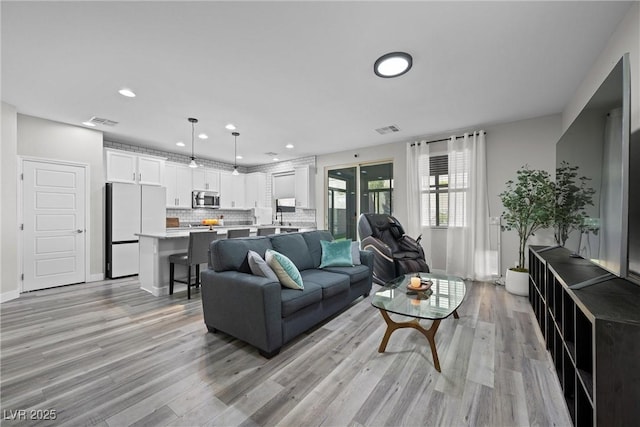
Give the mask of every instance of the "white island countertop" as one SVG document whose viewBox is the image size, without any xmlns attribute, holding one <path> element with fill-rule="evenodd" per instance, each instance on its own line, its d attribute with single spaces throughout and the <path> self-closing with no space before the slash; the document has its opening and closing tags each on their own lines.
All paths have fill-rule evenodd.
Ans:
<svg viewBox="0 0 640 427">
<path fill-rule="evenodd" d="M 217 231 L 218 235 L 226 236 L 228 230 L 241 229 L 250 228 L 250 235 L 256 235 L 258 228 L 275 228 L 277 233 L 286 232 L 287 230 L 306 231 L 315 230 L 315 228 L 307 227 L 286 226 L 274 225 L 237 225 L 235 226 L 212 226 L 211 231 Z M 136 233 L 137 236 L 144 237 L 148 237 L 160 239 L 171 239 L 188 237 L 190 232 L 201 232 L 210 231 L 209 227 L 181 227 L 179 228 L 167 228 L 165 232 L 153 233 Z"/>
</svg>

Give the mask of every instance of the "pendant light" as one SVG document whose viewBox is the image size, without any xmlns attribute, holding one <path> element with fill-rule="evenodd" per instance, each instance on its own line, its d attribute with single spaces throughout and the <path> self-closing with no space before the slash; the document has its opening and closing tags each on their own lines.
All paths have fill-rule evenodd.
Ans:
<svg viewBox="0 0 640 427">
<path fill-rule="evenodd" d="M 192 151 L 191 160 L 189 164 L 189 167 L 193 168 L 197 168 L 198 166 L 195 160 L 194 151 L 194 141 L 195 129 L 194 127 L 196 122 L 197 124 L 198 120 L 199 119 L 193 118 L 188 118 L 188 120 L 191 124 L 192 128 Z"/>
<path fill-rule="evenodd" d="M 237 132 L 232 132 L 232 134 L 234 137 L 234 169 L 232 173 L 232 175 L 239 175 L 239 171 L 238 171 L 236 162 L 237 158 L 237 136 L 241 135 Z"/>
</svg>

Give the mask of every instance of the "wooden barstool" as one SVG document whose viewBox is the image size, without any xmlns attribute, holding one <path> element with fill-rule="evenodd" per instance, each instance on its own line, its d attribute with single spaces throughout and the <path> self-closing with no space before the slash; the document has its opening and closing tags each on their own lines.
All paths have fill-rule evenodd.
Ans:
<svg viewBox="0 0 640 427">
<path fill-rule="evenodd" d="M 208 262 L 208 253 L 210 243 L 217 238 L 217 231 L 192 232 L 189 235 L 188 252 L 174 254 L 169 256 L 170 270 L 170 279 L 169 294 L 172 295 L 174 288 L 174 282 L 187 283 L 187 291 L 188 299 L 190 299 L 190 286 L 200 286 L 200 264 Z M 175 264 L 183 265 L 187 266 L 187 277 L 186 281 L 178 280 L 174 278 L 175 268 Z M 195 282 L 191 284 L 191 267 L 195 264 Z"/>
</svg>

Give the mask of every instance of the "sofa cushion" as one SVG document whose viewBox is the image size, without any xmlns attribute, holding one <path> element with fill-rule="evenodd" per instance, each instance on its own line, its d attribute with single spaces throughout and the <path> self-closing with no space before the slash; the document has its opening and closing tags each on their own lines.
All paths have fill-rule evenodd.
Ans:
<svg viewBox="0 0 640 427">
<path fill-rule="evenodd" d="M 314 283 L 306 283 L 305 288 L 301 291 L 287 288 L 283 288 L 281 292 L 281 310 L 283 318 L 288 316 L 310 305 L 319 303 L 322 298 L 322 288 L 318 285 Z"/>
<path fill-rule="evenodd" d="M 303 279 L 302 278 L 299 271 L 294 264 L 289 258 L 278 252 L 270 249 L 268 249 L 265 254 L 265 258 L 267 263 L 273 270 L 281 284 L 286 287 L 293 289 L 304 289 Z"/>
<path fill-rule="evenodd" d="M 342 274 L 349 275 L 351 283 L 355 283 L 362 280 L 366 280 L 371 273 L 367 265 L 355 265 L 351 267 L 328 267 L 324 269 L 324 271 Z"/>
<path fill-rule="evenodd" d="M 347 240 L 340 240 L 338 241 L 321 241 L 322 253 L 320 268 L 346 266 L 353 266 L 352 258 L 351 241 Z"/>
<path fill-rule="evenodd" d="M 329 231 L 325 230 L 316 230 L 302 233 L 303 238 L 307 244 L 308 250 L 311 256 L 313 264 L 311 268 L 318 268 L 321 262 L 322 252 L 321 241 L 334 241 L 333 237 Z"/>
<path fill-rule="evenodd" d="M 247 258 L 250 269 L 253 275 L 264 277 L 270 279 L 274 281 L 279 281 L 278 277 L 273 270 L 259 254 L 255 251 L 249 250 L 247 254 Z"/>
<path fill-rule="evenodd" d="M 322 297 L 324 300 L 340 293 L 348 291 L 350 286 L 350 279 L 348 275 L 331 272 L 323 270 L 313 269 L 301 271 L 301 274 L 305 283 L 313 283 L 319 285 L 322 289 Z"/>
<path fill-rule="evenodd" d="M 214 240 L 210 245 L 210 264 L 216 272 L 234 270 L 251 274 L 247 259 L 247 254 L 249 250 L 253 250 L 263 257 L 267 249 L 272 249 L 270 238 L 266 237 L 254 237 L 235 239 L 226 239 Z"/>
<path fill-rule="evenodd" d="M 303 270 L 313 268 L 313 262 L 307 245 L 302 235 L 298 233 L 284 233 L 270 236 L 272 245 L 274 250 L 284 255 L 292 261 L 299 270 Z"/>
</svg>

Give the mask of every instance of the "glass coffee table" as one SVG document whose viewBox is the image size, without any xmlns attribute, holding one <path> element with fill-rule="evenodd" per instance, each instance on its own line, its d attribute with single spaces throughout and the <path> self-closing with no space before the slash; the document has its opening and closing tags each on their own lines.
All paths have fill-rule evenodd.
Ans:
<svg viewBox="0 0 640 427">
<path fill-rule="evenodd" d="M 374 307 L 378 308 L 387 325 L 386 331 L 378 350 L 381 353 L 385 351 L 389 338 L 395 330 L 403 328 L 413 328 L 421 332 L 429 342 L 436 371 L 441 372 L 434 338 L 441 320 L 446 318 L 453 314 L 454 318 L 459 319 L 457 309 L 462 303 L 466 293 L 466 286 L 463 280 L 459 277 L 430 273 L 411 273 L 392 280 L 375 293 L 371 302 Z M 411 278 L 419 276 L 422 281 L 431 281 L 431 287 L 425 291 L 412 290 L 408 288 Z M 395 322 L 389 317 L 389 313 L 415 318 L 406 322 Z M 434 321 L 429 329 L 422 328 L 418 319 L 429 319 Z"/>
</svg>

